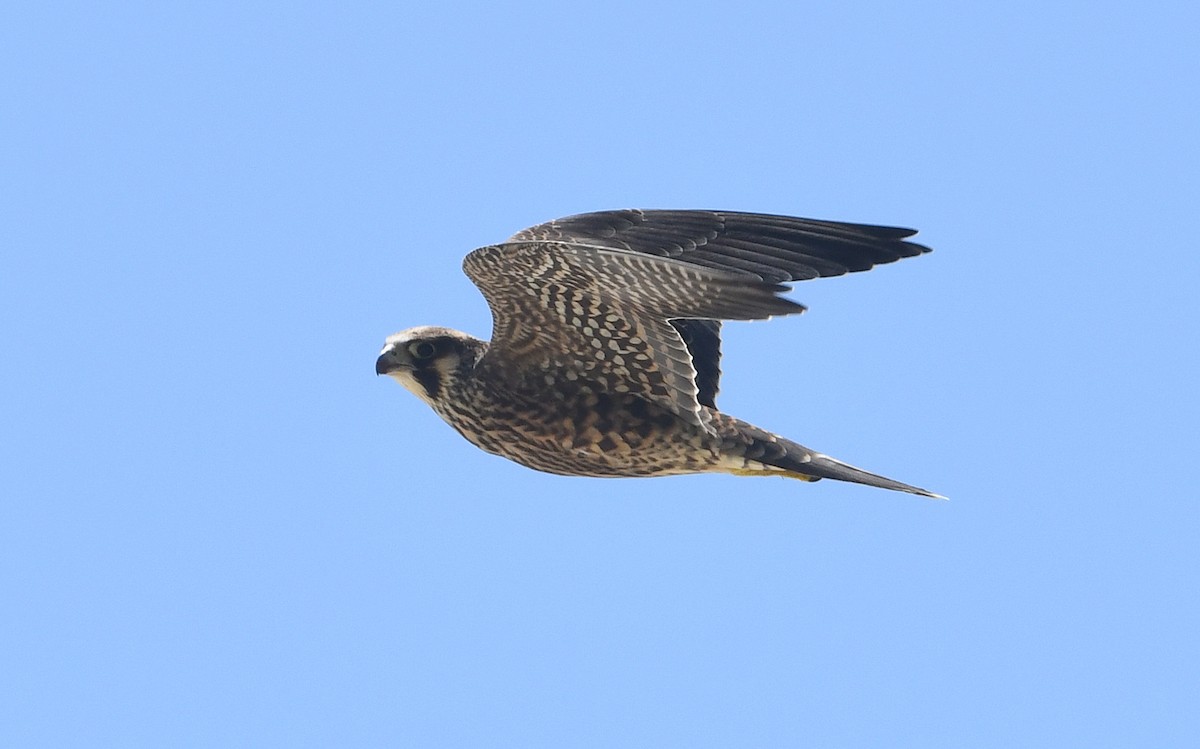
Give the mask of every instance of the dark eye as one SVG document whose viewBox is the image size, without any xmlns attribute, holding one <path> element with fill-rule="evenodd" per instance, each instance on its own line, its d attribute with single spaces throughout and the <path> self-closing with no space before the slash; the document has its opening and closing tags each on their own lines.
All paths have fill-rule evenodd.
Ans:
<svg viewBox="0 0 1200 749">
<path fill-rule="evenodd" d="M 408 350 L 414 359 L 421 360 L 432 358 L 437 353 L 437 348 L 435 344 L 429 341 L 416 341 L 408 344 Z"/>
</svg>

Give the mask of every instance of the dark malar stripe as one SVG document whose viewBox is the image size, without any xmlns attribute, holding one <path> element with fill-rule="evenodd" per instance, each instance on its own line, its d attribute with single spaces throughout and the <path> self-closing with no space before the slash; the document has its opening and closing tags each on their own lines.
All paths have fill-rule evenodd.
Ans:
<svg viewBox="0 0 1200 749">
<path fill-rule="evenodd" d="M 441 390 L 440 373 L 433 367 L 414 369 L 413 376 L 415 380 L 421 385 L 430 399 L 437 399 Z"/>
</svg>

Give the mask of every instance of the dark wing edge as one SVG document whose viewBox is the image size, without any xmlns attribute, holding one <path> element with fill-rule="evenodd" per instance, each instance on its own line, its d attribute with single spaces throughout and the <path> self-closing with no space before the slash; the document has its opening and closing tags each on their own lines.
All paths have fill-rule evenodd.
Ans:
<svg viewBox="0 0 1200 749">
<path fill-rule="evenodd" d="M 626 209 L 577 214 L 524 229 L 508 241 L 553 241 L 616 249 L 674 258 L 706 267 L 752 276 L 771 283 L 785 283 L 867 270 L 875 266 L 931 252 L 929 247 L 906 240 L 917 232 L 906 228 L 819 220 L 778 215 L 724 211 Z"/>
<path fill-rule="evenodd" d="M 707 319 L 677 319 L 670 322 L 683 340 L 691 357 L 696 374 L 697 399 L 700 405 L 717 410 L 715 399 L 719 391 L 721 348 L 720 330 L 722 321 Z"/>
</svg>

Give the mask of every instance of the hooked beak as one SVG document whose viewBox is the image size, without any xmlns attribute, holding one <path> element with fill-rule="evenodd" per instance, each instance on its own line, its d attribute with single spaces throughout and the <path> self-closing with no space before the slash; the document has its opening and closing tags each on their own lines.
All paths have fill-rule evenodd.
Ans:
<svg viewBox="0 0 1200 749">
<path fill-rule="evenodd" d="M 388 346 L 377 359 L 375 369 L 377 375 L 383 375 L 388 374 L 405 365 L 399 352 L 394 346 Z"/>
</svg>

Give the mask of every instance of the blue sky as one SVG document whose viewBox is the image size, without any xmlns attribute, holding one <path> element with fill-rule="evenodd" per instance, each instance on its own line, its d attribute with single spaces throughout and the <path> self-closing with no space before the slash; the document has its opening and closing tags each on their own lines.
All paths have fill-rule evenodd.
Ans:
<svg viewBox="0 0 1200 749">
<path fill-rule="evenodd" d="M 1196 221 L 1200 195 L 1198 15 L 1186 2 L 729 4 L 63 3 L 9 7 L 0 26 L 3 395 L 0 399 L 0 744 L 7 746 L 648 746 L 1189 746 L 1200 740 L 1196 452 L 1200 437 Z M 711 476 L 620 482 L 544 476 L 475 450 L 372 365 L 385 335 L 415 324 L 445 324 L 486 336 L 489 311 L 458 265 L 467 251 L 554 216 L 615 207 L 725 208 L 917 227 L 935 253 L 861 274 L 797 285 L 805 316 L 727 327 L 723 409 L 837 457 L 952 497 L 943 503 L 849 485 Z"/>
</svg>

